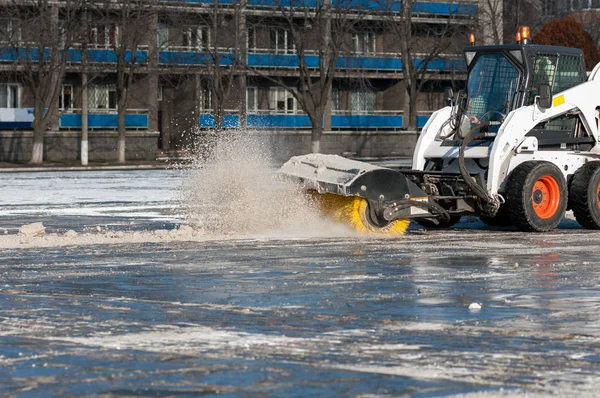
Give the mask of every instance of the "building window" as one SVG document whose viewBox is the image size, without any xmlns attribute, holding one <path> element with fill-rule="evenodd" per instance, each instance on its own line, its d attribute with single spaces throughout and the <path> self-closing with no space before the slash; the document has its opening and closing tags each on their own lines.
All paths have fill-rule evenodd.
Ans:
<svg viewBox="0 0 600 398">
<path fill-rule="evenodd" d="M 362 113 L 375 111 L 376 107 L 376 92 L 369 89 L 364 88 L 362 89 L 354 89 L 351 94 L 352 110 L 354 112 Z"/>
<path fill-rule="evenodd" d="M 107 24 L 105 25 L 101 25 L 93 26 L 91 29 L 90 45 L 97 48 L 108 48 L 115 47 L 118 43 L 119 31 L 117 25 Z"/>
<path fill-rule="evenodd" d="M 19 85 L 15 84 L 0 84 L 0 108 L 20 108 L 20 94 Z"/>
<path fill-rule="evenodd" d="M 278 87 L 271 87 L 269 90 L 269 111 L 271 111 L 280 114 L 292 114 L 296 113 L 296 100 L 292 94 L 284 88 Z"/>
<path fill-rule="evenodd" d="M 247 48 L 250 52 L 250 50 L 255 50 L 257 47 L 257 41 L 256 30 L 254 27 L 250 27 L 249 29 L 248 27 L 247 42 Z"/>
<path fill-rule="evenodd" d="M 14 42 L 20 40 L 20 36 L 19 21 L 13 18 L 0 18 L 0 42 Z"/>
<path fill-rule="evenodd" d="M 258 112 L 259 108 L 258 97 L 258 88 L 256 87 L 247 87 L 246 96 L 246 108 L 247 112 L 254 113 Z"/>
<path fill-rule="evenodd" d="M 182 42 L 184 47 L 190 50 L 205 50 L 209 48 L 210 38 L 210 33 L 208 27 L 204 26 L 195 26 L 193 27 L 188 27 L 183 29 L 183 40 Z"/>
<path fill-rule="evenodd" d="M 203 88 L 200 92 L 200 107 L 201 111 L 205 113 L 208 112 L 212 112 L 213 108 L 212 103 L 212 95 L 211 90 L 207 88 Z"/>
<path fill-rule="evenodd" d="M 579 10 L 600 9 L 600 0 L 571 0 L 571 7 L 573 11 Z"/>
<path fill-rule="evenodd" d="M 73 108 L 73 86 L 70 84 L 64 84 L 61 88 L 61 92 L 59 98 L 59 108 L 63 111 L 72 112 Z"/>
<path fill-rule="evenodd" d="M 169 29 L 167 24 L 163 23 L 159 23 L 158 25 L 157 38 L 157 43 L 158 47 L 162 49 L 167 47 L 169 42 Z"/>
<path fill-rule="evenodd" d="M 88 102 L 90 110 L 117 110 L 117 100 L 116 87 L 113 85 L 90 85 L 88 91 Z"/>
<path fill-rule="evenodd" d="M 354 53 L 359 54 L 374 54 L 376 51 L 376 45 L 375 34 L 372 32 L 361 32 L 353 34 L 352 40 L 353 44 L 353 49 Z"/>
<path fill-rule="evenodd" d="M 295 48 L 292 35 L 288 30 L 281 28 L 275 28 L 270 30 L 270 37 L 271 49 L 275 50 L 276 53 L 293 53 Z"/>
<path fill-rule="evenodd" d="M 339 89 L 337 88 L 332 88 L 331 97 L 331 109 L 332 111 L 336 111 L 340 110 L 339 91 Z"/>
</svg>

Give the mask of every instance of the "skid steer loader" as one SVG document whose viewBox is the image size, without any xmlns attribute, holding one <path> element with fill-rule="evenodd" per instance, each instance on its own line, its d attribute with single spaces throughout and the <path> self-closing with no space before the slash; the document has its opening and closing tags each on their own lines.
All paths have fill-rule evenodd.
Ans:
<svg viewBox="0 0 600 398">
<path fill-rule="evenodd" d="M 587 75 L 581 49 L 532 44 L 527 27 L 520 27 L 516 44 L 466 47 L 464 53 L 468 71 L 466 88 L 454 94 L 450 88 L 445 91 L 447 106 L 433 113 L 421 132 L 413 156 L 412 170 L 396 170 L 347 159 L 333 155 L 312 154 L 290 158 L 278 172 L 300 183 L 304 188 L 315 193 L 323 208 L 338 219 L 349 222 L 358 230 L 383 234 L 402 234 L 411 218 L 428 228 L 450 227 L 465 215 L 476 215 L 489 225 L 511 225 L 523 231 L 547 231 L 556 228 L 568 208 L 572 209 L 578 222 L 585 228 L 600 229 L 600 63 Z"/>
</svg>

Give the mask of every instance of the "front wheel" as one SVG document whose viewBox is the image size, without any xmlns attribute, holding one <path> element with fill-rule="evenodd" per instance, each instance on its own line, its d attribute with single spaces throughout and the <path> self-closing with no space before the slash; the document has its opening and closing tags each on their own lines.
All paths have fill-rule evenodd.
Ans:
<svg viewBox="0 0 600 398">
<path fill-rule="evenodd" d="M 538 161 L 531 161 L 519 165 L 510 175 L 506 184 L 506 201 L 505 205 L 512 224 L 522 231 L 531 231 L 544 232 L 556 228 L 564 216 L 567 205 L 567 187 L 566 182 L 560 170 L 553 163 Z"/>
</svg>

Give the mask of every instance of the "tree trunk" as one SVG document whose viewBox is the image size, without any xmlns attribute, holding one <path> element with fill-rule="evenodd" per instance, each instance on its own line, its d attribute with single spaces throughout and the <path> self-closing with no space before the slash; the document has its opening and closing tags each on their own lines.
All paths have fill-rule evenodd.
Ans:
<svg viewBox="0 0 600 398">
<path fill-rule="evenodd" d="M 33 139 L 32 156 L 29 164 L 40 165 L 43 163 L 44 141 L 44 136 L 46 128 L 44 124 L 44 105 L 36 101 L 34 112 L 34 118 L 33 125 L 34 129 L 33 134 Z"/>
<path fill-rule="evenodd" d="M 44 132 L 42 130 L 41 134 L 37 129 L 34 129 L 33 138 L 33 144 L 32 157 L 29 164 L 40 165 L 43 163 Z"/>
<path fill-rule="evenodd" d="M 118 164 L 124 164 L 126 159 L 125 158 L 125 134 L 126 130 L 125 121 L 125 111 L 124 106 L 119 106 L 118 113 L 118 145 L 117 149 L 118 155 Z"/>
<path fill-rule="evenodd" d="M 317 123 L 313 122 L 311 136 L 311 152 L 314 153 L 320 153 L 321 149 L 320 142 L 323 130 L 323 128 L 322 123 Z M 317 120 L 322 120 L 322 117 Z"/>
<path fill-rule="evenodd" d="M 88 165 L 88 83 L 87 74 L 83 72 L 82 76 L 82 80 L 81 117 L 81 163 L 84 167 Z"/>
</svg>

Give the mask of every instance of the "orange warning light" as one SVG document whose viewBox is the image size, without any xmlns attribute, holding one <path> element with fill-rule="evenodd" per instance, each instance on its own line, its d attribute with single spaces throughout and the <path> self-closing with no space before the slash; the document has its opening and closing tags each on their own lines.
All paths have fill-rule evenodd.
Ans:
<svg viewBox="0 0 600 398">
<path fill-rule="evenodd" d="M 475 45 L 475 41 L 476 41 L 475 35 L 474 33 L 470 33 L 469 38 L 469 42 L 471 46 L 474 46 Z"/>
<path fill-rule="evenodd" d="M 521 35 L 521 40 L 530 40 L 531 38 L 530 30 L 528 26 L 521 26 L 519 29 L 520 37 Z"/>
</svg>

